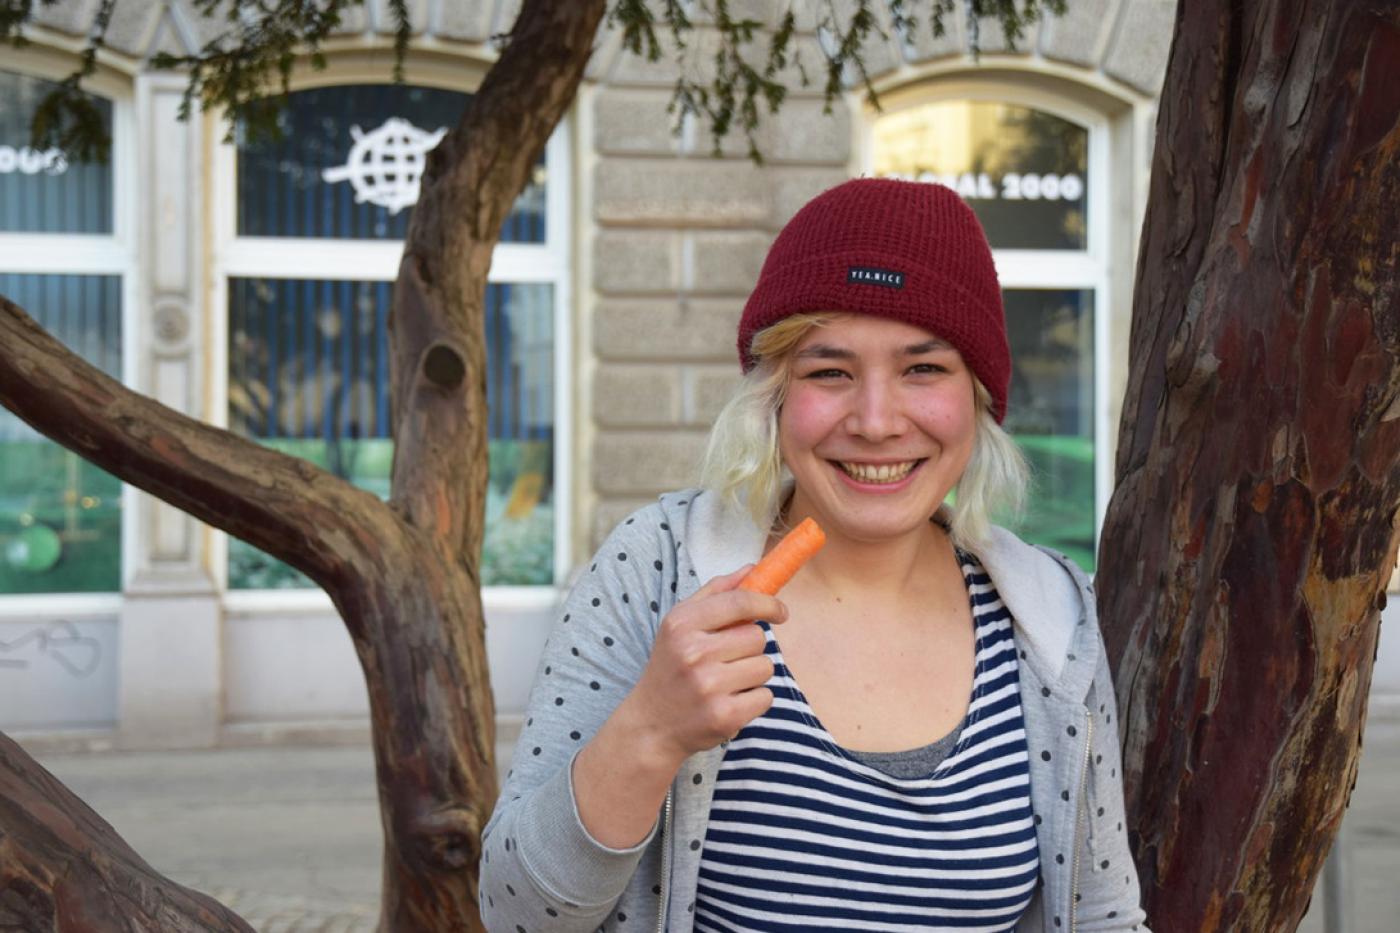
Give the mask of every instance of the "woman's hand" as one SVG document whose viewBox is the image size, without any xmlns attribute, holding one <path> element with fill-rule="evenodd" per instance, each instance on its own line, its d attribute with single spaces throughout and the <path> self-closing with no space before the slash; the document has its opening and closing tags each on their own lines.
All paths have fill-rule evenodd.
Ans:
<svg viewBox="0 0 1400 933">
<path fill-rule="evenodd" d="M 676 604 L 662 621 L 647 665 L 633 689 L 576 758 L 573 768 L 573 786 L 579 815 L 587 831 L 603 845 L 618 849 L 631 847 L 646 837 L 676 772 L 687 757 L 730 738 L 772 704 L 772 692 L 764 685 L 773 673 L 773 664 L 764 653 L 766 637 L 754 618 L 782 623 L 789 613 L 776 597 L 735 589 L 750 567 L 745 568 L 711 580 L 692 596 Z"/>
<path fill-rule="evenodd" d="M 692 596 L 675 605 L 662 621 L 647 668 L 623 705 L 643 747 L 674 771 L 686 757 L 733 737 L 742 727 L 768 709 L 774 697 L 764 685 L 773 674 L 773 663 L 765 654 L 765 632 L 751 621 L 759 618 L 779 624 L 787 618 L 787 608 L 777 597 L 736 589 L 750 568 L 745 567 L 730 574 L 714 578 Z"/>
</svg>

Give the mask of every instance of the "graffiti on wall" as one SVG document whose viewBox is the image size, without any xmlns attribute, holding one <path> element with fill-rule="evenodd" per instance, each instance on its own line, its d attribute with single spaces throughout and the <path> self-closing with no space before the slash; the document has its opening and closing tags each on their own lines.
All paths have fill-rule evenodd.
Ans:
<svg viewBox="0 0 1400 933">
<path fill-rule="evenodd" d="M 29 670 L 44 664 L 56 664 L 74 678 L 88 678 L 98 669 L 101 659 L 101 644 L 97 639 L 83 635 L 73 623 L 65 620 L 57 620 L 38 625 L 16 638 L 9 640 L 0 639 L 0 670 Z"/>
</svg>

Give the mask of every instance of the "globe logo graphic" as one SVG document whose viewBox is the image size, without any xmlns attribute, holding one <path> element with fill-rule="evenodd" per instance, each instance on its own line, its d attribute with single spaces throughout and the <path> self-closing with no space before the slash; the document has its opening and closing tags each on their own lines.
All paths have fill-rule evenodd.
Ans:
<svg viewBox="0 0 1400 933">
<path fill-rule="evenodd" d="M 390 117 L 377 129 L 365 134 L 359 126 L 352 126 L 351 132 L 354 142 L 344 164 L 322 170 L 322 179 L 330 183 L 350 181 L 357 203 L 370 203 L 387 209 L 394 215 L 418 200 L 426 156 L 446 134 L 446 127 L 429 133 L 400 118 Z"/>
</svg>

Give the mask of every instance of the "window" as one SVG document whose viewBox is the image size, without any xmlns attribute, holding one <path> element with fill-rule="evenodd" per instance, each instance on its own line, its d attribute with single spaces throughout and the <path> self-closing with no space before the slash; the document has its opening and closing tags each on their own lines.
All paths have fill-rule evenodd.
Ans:
<svg viewBox="0 0 1400 933">
<path fill-rule="evenodd" d="M 65 345 L 115 378 L 122 377 L 123 295 L 130 260 L 123 246 L 114 188 L 114 166 L 122 160 L 121 133 L 114 130 L 113 103 L 100 99 L 99 108 L 116 145 L 109 163 L 78 163 L 57 150 L 39 151 L 29 147 L 30 123 L 36 106 L 54 85 L 34 76 L 0 71 L 0 293 L 17 303 Z M 121 485 L 118 480 L 35 432 L 7 410 L 0 409 L 0 595 L 109 592 L 121 590 Z"/>
<path fill-rule="evenodd" d="M 470 95 L 439 88 L 384 85 L 343 85 L 296 92 L 281 120 L 284 134 L 276 143 L 239 138 L 234 152 L 221 154 L 233 185 L 219 223 L 225 238 L 221 268 L 227 342 L 225 417 L 231 430 L 316 463 L 357 485 L 388 497 L 393 452 L 389 417 L 388 324 L 392 286 L 424 159 L 446 128 L 455 124 Z M 482 579 L 484 585 L 550 585 L 564 566 L 556 557 L 563 515 L 555 506 L 559 443 L 555 417 L 559 362 L 555 349 L 566 257 L 562 211 L 563 150 L 554 142 L 501 233 L 486 298 L 490 472 Z M 227 540 L 229 589 L 279 589 L 311 586 L 299 573 L 235 538 Z"/>
<path fill-rule="evenodd" d="M 1062 550 L 1091 572 L 1095 564 L 1096 533 L 1106 492 L 1107 472 L 1102 450 L 1106 434 L 1100 372 L 1101 308 L 1105 280 L 1102 159 L 1094 153 L 1101 136 L 1091 115 L 1077 114 L 1075 120 L 1050 110 L 1054 103 L 1033 106 L 980 95 L 923 102 L 875 118 L 870 149 L 873 173 L 949 185 L 975 210 L 987 233 L 1001 279 L 1013 365 L 1006 429 L 1015 437 L 1033 465 L 1033 489 L 1025 516 L 1016 530 L 1030 540 Z"/>
</svg>

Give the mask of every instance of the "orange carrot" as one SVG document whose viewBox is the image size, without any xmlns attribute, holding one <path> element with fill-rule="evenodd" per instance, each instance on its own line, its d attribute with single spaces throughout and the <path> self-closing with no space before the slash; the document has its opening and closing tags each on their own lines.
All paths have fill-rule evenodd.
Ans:
<svg viewBox="0 0 1400 933">
<path fill-rule="evenodd" d="M 760 560 L 738 585 L 739 589 L 775 595 L 825 543 L 825 534 L 813 519 L 808 517 L 792 530 L 770 551 Z"/>
</svg>

